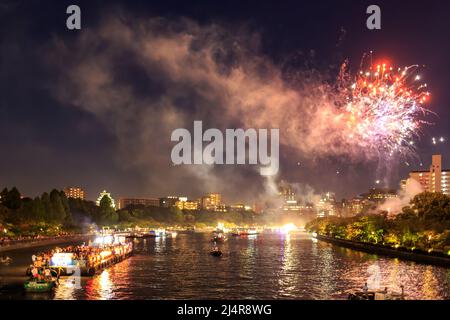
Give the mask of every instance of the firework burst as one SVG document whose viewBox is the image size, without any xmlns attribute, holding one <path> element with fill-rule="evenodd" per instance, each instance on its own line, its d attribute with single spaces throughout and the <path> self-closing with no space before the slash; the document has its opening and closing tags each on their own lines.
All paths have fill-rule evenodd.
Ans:
<svg viewBox="0 0 450 320">
<path fill-rule="evenodd" d="M 360 70 L 356 77 L 351 77 L 347 71 L 347 64 L 342 65 L 338 83 L 338 97 L 341 108 L 345 134 L 352 143 L 366 149 L 375 150 L 380 154 L 392 156 L 396 153 L 409 156 L 415 149 L 413 140 L 419 135 L 421 125 L 426 122 L 421 119 L 428 111 L 424 106 L 430 98 L 430 94 L 427 90 L 427 83 L 422 84 L 417 65 L 395 69 L 384 63 L 373 66 L 366 71 Z"/>
</svg>

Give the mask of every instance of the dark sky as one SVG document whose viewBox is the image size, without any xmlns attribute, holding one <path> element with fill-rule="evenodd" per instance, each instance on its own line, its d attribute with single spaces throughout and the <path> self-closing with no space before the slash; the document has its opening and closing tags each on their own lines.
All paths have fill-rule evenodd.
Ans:
<svg viewBox="0 0 450 320">
<path fill-rule="evenodd" d="M 234 61 L 253 61 L 253 55 L 261 57 L 274 68 L 294 70 L 297 66 L 291 57 L 309 55 L 313 50 L 318 69 L 326 69 L 340 59 L 347 58 L 357 66 L 363 53 L 373 50 L 377 58 L 386 59 L 396 65 L 405 66 L 418 63 L 425 66 L 423 74 L 432 92 L 432 99 L 428 108 L 437 114 L 426 117 L 432 124 L 424 127 L 417 145 L 417 157 L 408 160 L 408 167 L 403 160 L 380 164 L 380 159 L 354 160 L 350 157 L 291 151 L 297 147 L 291 144 L 281 148 L 281 171 L 278 179 L 298 184 L 300 192 L 317 194 L 328 190 L 336 192 L 338 197 L 349 197 L 366 191 L 379 178 L 385 186 L 396 188 L 399 180 L 411 169 L 418 169 L 421 161 L 426 168 L 433 153 L 443 153 L 445 167 L 450 167 L 449 143 L 431 144 L 432 137 L 450 138 L 450 129 L 448 125 L 450 100 L 450 2 L 444 1 L 205 1 L 0 1 L 0 186 L 17 186 L 25 195 L 34 196 L 49 189 L 75 185 L 84 186 L 91 200 L 104 188 L 115 196 L 161 196 L 171 194 L 183 194 L 193 197 L 209 191 L 223 192 L 227 201 L 251 201 L 264 187 L 264 181 L 250 168 L 215 168 L 211 170 L 176 168 L 170 165 L 170 133 L 179 123 L 170 117 L 175 116 L 188 119 L 182 125 L 192 125 L 191 116 L 208 124 L 227 126 L 220 118 L 227 98 L 207 93 L 217 84 L 198 82 L 190 83 L 187 69 L 172 70 L 173 65 L 164 65 L 178 58 L 170 46 L 180 49 L 175 42 L 163 42 L 170 47 L 161 50 L 159 37 L 177 42 L 182 34 L 194 34 L 199 47 L 205 49 L 238 45 L 245 58 L 224 54 L 223 59 Z M 382 30 L 370 31 L 365 26 L 367 5 L 377 3 L 382 9 Z M 78 4 L 82 11 L 82 30 L 67 31 L 65 8 L 71 4 Z M 151 64 L 140 56 L 143 47 L 133 48 L 134 44 L 146 43 L 146 36 L 151 38 L 148 56 L 152 57 Z M 108 87 L 97 85 L 105 74 L 113 78 L 107 80 Z M 221 63 L 229 72 L 234 62 Z M 161 61 L 155 58 L 160 51 L 166 55 Z M 209 104 L 218 103 L 217 111 Z"/>
</svg>

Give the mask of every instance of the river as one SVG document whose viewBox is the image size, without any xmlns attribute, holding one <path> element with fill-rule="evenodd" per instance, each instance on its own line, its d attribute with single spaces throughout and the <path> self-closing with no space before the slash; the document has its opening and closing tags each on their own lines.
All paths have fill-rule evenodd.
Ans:
<svg viewBox="0 0 450 320">
<path fill-rule="evenodd" d="M 400 291 L 399 287 L 403 284 L 408 299 L 450 299 L 450 269 L 373 255 L 340 247 L 314 239 L 305 233 L 293 233 L 289 235 L 269 233 L 247 238 L 231 237 L 220 247 L 224 254 L 219 258 L 209 255 L 211 233 L 181 233 L 175 238 L 163 238 L 135 240 L 135 252 L 133 256 L 105 270 L 93 277 L 83 277 L 80 283 L 71 278 L 62 278 L 60 286 L 52 294 L 27 294 L 22 289 L 25 269 L 31 261 L 31 255 L 48 247 L 17 250 L 3 255 L 8 255 L 13 261 L 8 265 L 0 265 L 0 299 L 205 299 L 345 299 L 347 290 L 361 288 L 367 280 L 369 287 Z"/>
</svg>

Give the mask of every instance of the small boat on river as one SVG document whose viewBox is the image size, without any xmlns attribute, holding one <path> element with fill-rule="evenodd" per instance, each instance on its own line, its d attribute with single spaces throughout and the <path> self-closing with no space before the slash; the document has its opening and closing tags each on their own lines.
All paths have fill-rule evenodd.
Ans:
<svg viewBox="0 0 450 320">
<path fill-rule="evenodd" d="M 222 256 L 222 252 L 217 246 L 215 247 L 210 251 L 210 255 L 211 255 L 215 257 L 220 257 Z"/>
<path fill-rule="evenodd" d="M 404 288 L 405 287 L 401 286 L 401 292 L 388 292 L 387 288 L 381 291 L 371 291 L 367 290 L 357 291 L 359 290 L 349 292 L 347 299 L 350 300 L 405 300 Z"/>
<path fill-rule="evenodd" d="M 251 236 L 258 235 L 259 233 L 257 229 L 253 228 L 248 228 L 250 229 L 238 229 L 233 231 L 232 234 L 234 236 Z"/>
<path fill-rule="evenodd" d="M 24 289 L 28 292 L 38 293 L 45 292 L 49 292 L 53 290 L 53 289 L 57 287 L 57 279 L 52 277 L 51 279 L 45 279 L 47 280 L 41 279 L 30 279 L 24 283 Z"/>
</svg>

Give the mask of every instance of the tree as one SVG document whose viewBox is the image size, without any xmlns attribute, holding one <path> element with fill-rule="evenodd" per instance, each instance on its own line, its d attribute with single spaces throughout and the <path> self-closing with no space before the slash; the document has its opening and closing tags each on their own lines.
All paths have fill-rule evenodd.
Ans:
<svg viewBox="0 0 450 320">
<path fill-rule="evenodd" d="M 69 204 L 66 194 L 62 191 L 59 192 L 60 196 L 62 205 L 64 209 L 65 216 L 64 221 L 66 224 L 70 225 L 73 223 L 73 219 Z"/>
<path fill-rule="evenodd" d="M 0 205 L 0 222 L 7 220 L 10 214 L 10 209 L 9 209 L 3 205 L 1 203 Z"/>
<path fill-rule="evenodd" d="M 62 222 L 65 220 L 66 216 L 65 208 L 64 207 L 61 199 L 60 192 L 55 189 L 53 189 L 50 194 L 51 210 L 51 220 L 53 221 Z"/>
<path fill-rule="evenodd" d="M 0 192 L 0 204 L 6 205 L 5 204 L 8 194 L 8 190 L 9 189 L 5 188 Z"/>
<path fill-rule="evenodd" d="M 106 195 L 101 199 L 100 204 L 100 220 L 99 222 L 106 224 L 110 223 L 114 223 L 118 221 L 118 214 L 117 214 L 112 206 L 112 202 L 110 198 Z"/>
<path fill-rule="evenodd" d="M 37 197 L 33 200 L 32 211 L 32 216 L 35 221 L 43 221 L 45 217 L 45 210 L 42 202 L 40 198 L 38 197 Z"/>
<path fill-rule="evenodd" d="M 439 192 L 424 192 L 417 195 L 412 199 L 410 203 L 412 208 L 419 218 L 427 220 L 430 219 L 444 220 L 449 219 L 448 215 L 450 204 L 450 197 L 447 196 Z"/>
<path fill-rule="evenodd" d="M 49 194 L 46 192 L 44 192 L 41 197 L 41 203 L 44 211 L 43 220 L 46 221 L 50 221 L 51 219 L 51 214 L 52 208 Z"/>
<path fill-rule="evenodd" d="M 2 192 L 2 202 L 6 207 L 10 209 L 15 210 L 19 209 L 21 204 L 21 197 L 20 193 L 16 187 L 13 187 L 12 189 L 5 194 L 5 200 L 3 201 L 4 196 L 3 193 L 6 189 L 5 188 Z"/>
</svg>

